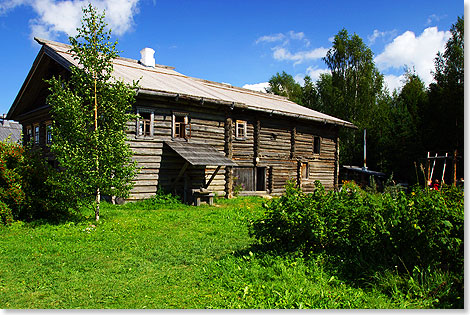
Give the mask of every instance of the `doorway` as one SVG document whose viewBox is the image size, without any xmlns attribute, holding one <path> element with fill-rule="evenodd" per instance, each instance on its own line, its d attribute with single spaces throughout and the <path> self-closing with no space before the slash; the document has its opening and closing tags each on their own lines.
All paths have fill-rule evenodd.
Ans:
<svg viewBox="0 0 470 315">
<path fill-rule="evenodd" d="M 243 191 L 266 191 L 266 167 L 233 167 L 233 176 L 234 182 L 233 180 L 234 187 L 240 186 Z"/>
</svg>

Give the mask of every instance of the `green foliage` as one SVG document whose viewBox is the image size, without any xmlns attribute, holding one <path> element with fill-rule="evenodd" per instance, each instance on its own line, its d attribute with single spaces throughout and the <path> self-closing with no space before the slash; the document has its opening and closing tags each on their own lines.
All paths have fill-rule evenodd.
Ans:
<svg viewBox="0 0 470 315">
<path fill-rule="evenodd" d="M 464 154 L 464 18 L 460 16 L 451 29 L 452 36 L 446 44 L 445 52 L 438 54 L 435 60 L 434 82 L 427 89 L 422 80 L 410 69 L 406 69 L 405 79 L 401 88 L 390 94 L 383 83 L 383 76 L 377 69 L 374 63 L 372 51 L 357 34 L 350 35 L 346 29 L 340 30 L 334 38 L 333 45 L 323 60 L 332 73 L 321 74 L 319 80 L 313 83 L 309 77 L 305 77 L 303 86 L 295 82 L 292 76 L 284 72 L 271 78 L 269 92 L 286 96 L 299 104 L 354 123 L 359 130 L 340 129 L 340 163 L 346 165 L 363 165 L 363 130 L 367 128 L 367 164 L 370 169 L 388 173 L 394 173 L 397 179 L 412 184 L 417 182 L 415 167 L 426 157 L 427 151 L 452 154 L 456 148 L 460 158 L 457 170 L 457 178 L 464 178 L 463 158 Z M 449 175 L 444 179 L 449 182 Z"/>
<path fill-rule="evenodd" d="M 362 190 L 352 182 L 345 184 L 340 192 L 325 192 L 318 182 L 313 194 L 305 194 L 291 183 L 286 188 L 286 194 L 279 198 L 263 205 L 266 210 L 265 216 L 253 222 L 251 226 L 251 234 L 260 242 L 284 251 L 302 250 L 305 254 L 324 253 L 349 262 L 347 273 L 355 278 L 361 277 L 377 270 L 394 269 L 397 265 L 400 271 L 413 270 L 414 267 L 425 268 L 429 266 L 451 271 L 460 274 L 463 270 L 463 222 L 464 215 L 463 192 L 453 187 L 446 187 L 441 191 L 432 191 L 416 188 L 410 195 L 400 192 L 393 194 L 371 194 Z"/>
<path fill-rule="evenodd" d="M 110 32 L 105 31 L 104 15 L 99 15 L 91 5 L 84 9 L 84 17 L 76 38 L 70 38 L 72 54 L 80 66 L 71 68 L 70 81 L 55 77 L 49 80 L 51 94 L 48 98 L 53 121 L 51 149 L 63 170 L 60 179 L 63 185 L 68 185 L 70 195 L 84 197 L 90 199 L 95 198 L 99 204 L 99 194 L 122 197 L 126 197 L 132 187 L 132 178 L 136 175 L 135 162 L 131 160 L 132 151 L 125 142 L 126 136 L 125 132 L 126 124 L 134 116 L 129 113 L 134 100 L 137 87 L 136 83 L 130 86 L 112 77 L 113 66 L 112 60 L 117 57 L 116 44 L 110 41 Z M 99 206 L 97 205 L 97 218 L 99 217 Z"/>
<path fill-rule="evenodd" d="M 427 131 L 424 135 L 424 144 L 427 149 L 436 148 L 433 151 L 441 150 L 452 151 L 457 148 L 458 154 L 463 156 L 464 152 L 464 21 L 463 17 L 458 17 L 457 21 L 451 28 L 451 37 L 446 44 L 445 50 L 443 54 L 439 53 L 435 60 L 435 67 L 434 78 L 436 82 L 429 85 L 429 102 L 427 105 L 424 118 L 428 127 Z M 458 170 L 458 177 L 464 177 L 463 167 Z"/>
<path fill-rule="evenodd" d="M 253 241 L 248 235 L 246 222 L 262 216 L 262 198 L 251 197 L 218 200 L 216 207 L 204 205 L 197 207 L 180 204 L 174 208 L 172 202 L 165 202 L 152 210 L 145 201 L 120 205 L 102 204 L 102 218 L 96 223 L 92 218 L 53 224 L 42 222 L 25 223 L 17 221 L 8 227 L 0 227 L 0 303 L 4 309 L 45 309 L 167 309 L 171 308 L 198 309 L 266 309 L 281 308 L 338 309 L 349 308 L 364 309 L 431 308 L 436 306 L 433 300 L 446 294 L 446 286 L 438 287 L 443 281 L 452 282 L 445 274 L 436 274 L 422 282 L 419 274 L 413 274 L 415 286 L 405 285 L 410 281 L 394 274 L 375 275 L 374 282 L 366 286 L 352 285 L 328 268 L 328 257 L 319 255 L 313 259 L 305 259 L 296 253 L 284 255 L 263 252 L 251 245 Z M 438 289 L 433 297 L 418 295 L 433 279 Z M 391 290 L 396 285 L 400 290 Z"/>
<path fill-rule="evenodd" d="M 300 84 L 296 82 L 292 76 L 283 71 L 281 74 L 278 73 L 269 80 L 269 86 L 266 90 L 266 92 L 287 97 L 290 100 L 297 103 L 301 104 L 302 92 L 302 88 Z"/>
<path fill-rule="evenodd" d="M 12 223 L 13 221 L 13 215 L 11 210 L 8 206 L 7 204 L 0 200 L 0 225 L 8 225 Z"/>
<path fill-rule="evenodd" d="M 6 140 L 1 142 L 0 143 L 0 202 L 1 200 L 0 221 L 4 224 L 8 224 L 12 222 L 15 213 L 16 216 L 20 211 L 25 202 L 26 197 L 22 185 L 21 169 L 24 162 L 24 149 L 17 143 L 13 143 Z"/>
<path fill-rule="evenodd" d="M 58 220 L 63 218 L 70 214 L 72 209 L 77 209 L 77 204 L 79 204 L 79 199 L 75 199 L 69 195 L 69 190 L 56 180 L 61 174 L 51 167 L 43 157 L 40 150 L 29 148 L 26 151 L 20 144 L 5 141 L 0 143 L 0 221 L 4 224 L 9 224 L 16 220 L 21 220 L 30 221 L 39 219 Z"/>
</svg>

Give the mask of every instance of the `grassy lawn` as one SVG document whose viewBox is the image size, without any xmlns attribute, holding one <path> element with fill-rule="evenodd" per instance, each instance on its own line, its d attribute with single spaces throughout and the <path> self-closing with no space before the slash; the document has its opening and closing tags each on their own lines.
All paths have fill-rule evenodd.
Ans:
<svg viewBox="0 0 470 315">
<path fill-rule="evenodd" d="M 426 300 L 407 298 L 406 292 L 395 292 L 392 297 L 372 288 L 363 289 L 351 286 L 325 271 L 321 260 L 307 261 L 295 256 L 281 257 L 260 253 L 249 247 L 254 241 L 248 236 L 247 221 L 260 215 L 262 198 L 238 198 L 234 200 L 218 200 L 215 206 L 199 206 L 171 205 L 154 207 L 141 203 L 118 206 L 103 204 L 100 223 L 95 223 L 91 218 L 76 222 L 69 222 L 56 225 L 15 223 L 9 227 L 0 227 L 0 309 L 29 308 L 129 308 L 134 309 L 203 308 L 427 308 Z"/>
</svg>

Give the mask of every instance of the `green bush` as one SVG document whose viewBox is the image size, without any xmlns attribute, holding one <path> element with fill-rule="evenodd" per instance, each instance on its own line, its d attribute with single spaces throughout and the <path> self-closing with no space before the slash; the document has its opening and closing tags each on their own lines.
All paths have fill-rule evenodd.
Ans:
<svg viewBox="0 0 470 315">
<path fill-rule="evenodd" d="M 0 143 L 0 221 L 4 224 L 8 224 L 15 220 L 19 220 L 30 221 L 40 219 L 57 220 L 69 214 L 70 209 L 78 209 L 79 200 L 73 200 L 68 196 L 70 187 L 63 187 L 58 179 L 61 174 L 49 165 L 42 155 L 41 150 L 26 149 L 18 143 L 4 141 Z"/>
<path fill-rule="evenodd" d="M 8 225 L 12 223 L 13 221 L 13 217 L 11 209 L 2 201 L 0 199 L 0 224 L 4 225 Z"/>
<path fill-rule="evenodd" d="M 340 192 L 326 192 L 318 181 L 315 190 L 312 194 L 305 194 L 292 183 L 287 184 L 285 195 L 262 205 L 266 211 L 263 217 L 251 223 L 250 233 L 261 243 L 282 251 L 302 250 L 305 254 L 325 253 L 348 265 L 348 272 L 356 277 L 376 271 L 398 268 L 405 273 L 417 266 L 423 268 L 430 266 L 458 272 L 463 271 L 463 237 L 464 215 L 463 192 L 453 187 L 445 187 L 440 191 L 433 191 L 416 188 L 408 195 L 403 192 L 378 194 L 367 193 L 354 183 L 346 183 Z"/>
</svg>

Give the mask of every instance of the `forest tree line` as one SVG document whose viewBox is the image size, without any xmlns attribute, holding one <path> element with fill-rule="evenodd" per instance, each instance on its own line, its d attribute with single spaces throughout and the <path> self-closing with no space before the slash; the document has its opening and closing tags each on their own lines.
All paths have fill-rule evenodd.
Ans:
<svg viewBox="0 0 470 315">
<path fill-rule="evenodd" d="M 434 60 L 435 68 L 433 72 L 434 81 L 427 87 L 413 69 L 406 69 L 405 78 L 401 88 L 390 93 L 384 83 L 384 77 L 375 66 L 372 51 L 357 34 L 350 35 L 344 28 L 334 37 L 333 45 L 323 59 L 330 72 L 321 75 L 315 83 L 309 76 L 305 76 L 303 85 L 296 82 L 293 77 L 285 72 L 279 73 L 271 77 L 267 92 L 285 96 L 301 105 L 351 122 L 357 126 L 357 130 L 343 128 L 340 132 L 340 164 L 363 166 L 363 130 L 367 129 L 367 165 L 369 169 L 384 172 L 395 179 L 412 184 L 423 180 L 421 166 L 425 169 L 427 152 L 452 155 L 456 149 L 458 157 L 457 178 L 463 178 L 464 128 L 464 18 L 459 16 L 457 21 L 451 28 L 451 38 L 447 41 L 444 52 L 439 52 Z M 453 164 L 448 160 L 448 176 Z"/>
</svg>

